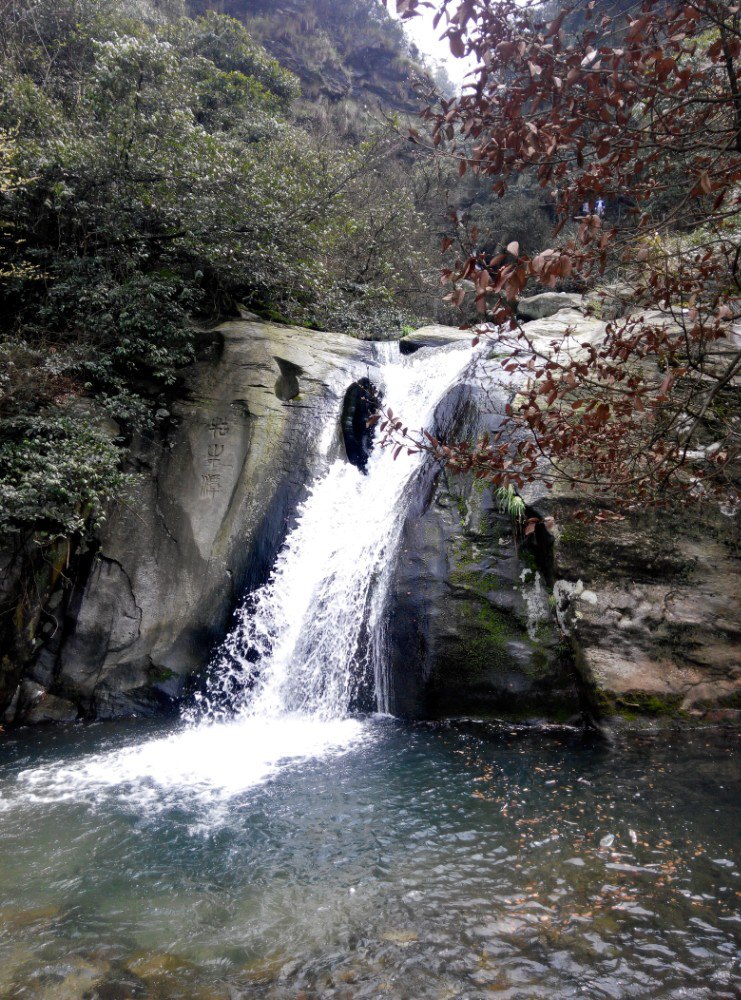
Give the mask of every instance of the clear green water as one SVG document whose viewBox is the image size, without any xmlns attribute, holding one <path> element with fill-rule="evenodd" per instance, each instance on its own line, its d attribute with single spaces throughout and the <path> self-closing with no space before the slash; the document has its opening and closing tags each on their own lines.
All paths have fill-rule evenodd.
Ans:
<svg viewBox="0 0 741 1000">
<path fill-rule="evenodd" d="M 738 770 L 732 734 L 717 731 L 623 737 L 611 746 L 567 732 L 521 732 L 472 723 L 414 726 L 387 719 L 355 720 L 323 742 L 288 720 L 274 734 L 292 756 L 283 762 L 280 747 L 266 754 L 266 735 L 241 726 L 195 735 L 151 723 L 107 724 L 5 735 L 0 750 L 0 997 L 111 1000 L 123 998 L 474 998 L 730 998 L 739 996 L 737 957 L 741 881 L 734 853 L 740 828 Z"/>
</svg>

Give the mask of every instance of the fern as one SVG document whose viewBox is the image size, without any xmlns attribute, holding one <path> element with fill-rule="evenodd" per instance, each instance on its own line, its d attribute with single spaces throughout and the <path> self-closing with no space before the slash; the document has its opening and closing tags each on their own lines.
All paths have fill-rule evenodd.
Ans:
<svg viewBox="0 0 741 1000">
<path fill-rule="evenodd" d="M 523 499 L 517 494 L 512 486 L 496 488 L 496 496 L 501 512 L 506 514 L 511 517 L 513 521 L 519 523 L 524 520 L 526 507 Z"/>
</svg>

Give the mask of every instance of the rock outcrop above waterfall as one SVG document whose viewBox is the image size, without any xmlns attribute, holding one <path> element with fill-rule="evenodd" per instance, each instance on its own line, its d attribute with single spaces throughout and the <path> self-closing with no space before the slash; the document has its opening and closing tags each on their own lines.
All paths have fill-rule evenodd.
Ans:
<svg viewBox="0 0 741 1000">
<path fill-rule="evenodd" d="M 399 342 L 400 350 L 403 355 L 413 354 L 424 347 L 438 347 L 461 342 L 471 343 L 474 334 L 469 330 L 463 330 L 453 327 L 437 324 L 433 324 L 421 328 L 403 337 Z"/>
<path fill-rule="evenodd" d="M 306 486 L 330 458 L 341 452 L 340 411 L 346 388 L 373 366 L 371 347 L 348 336 L 238 320 L 223 325 L 205 337 L 200 361 L 186 375 L 186 393 L 159 415 L 160 434 L 134 443 L 131 464 L 137 475 L 135 488 L 115 508 L 71 593 L 58 588 L 53 598 L 57 628 L 28 670 L 11 704 L 11 719 L 32 721 L 111 716 L 167 710 L 181 694 L 187 678 L 204 665 L 214 644 L 223 637 L 231 611 L 244 592 L 264 582 Z M 336 435 L 326 439 L 321 432 L 336 412 Z"/>
</svg>

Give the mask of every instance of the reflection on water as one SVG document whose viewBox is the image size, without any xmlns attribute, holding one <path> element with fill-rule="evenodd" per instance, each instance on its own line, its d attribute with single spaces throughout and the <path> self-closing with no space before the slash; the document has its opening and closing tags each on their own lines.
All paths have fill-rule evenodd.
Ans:
<svg viewBox="0 0 741 1000">
<path fill-rule="evenodd" d="M 329 723 L 292 719 L 268 732 L 256 720 L 195 731 L 129 723 L 7 737 L 0 754 L 0 996 L 38 998 L 188 998 L 461 997 L 728 998 L 738 996 L 739 871 L 732 853 L 739 824 L 738 785 L 729 732 L 629 736 L 613 747 L 564 732 L 519 732 L 478 724 L 413 726 L 378 718 Z"/>
</svg>

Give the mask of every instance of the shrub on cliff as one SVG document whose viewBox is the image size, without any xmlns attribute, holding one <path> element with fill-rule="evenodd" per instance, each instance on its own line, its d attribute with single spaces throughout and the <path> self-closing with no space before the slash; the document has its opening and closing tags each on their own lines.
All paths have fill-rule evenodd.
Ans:
<svg viewBox="0 0 741 1000">
<path fill-rule="evenodd" d="M 231 311 L 236 301 L 285 320 L 366 332 L 390 317 L 405 321 L 396 298 L 416 281 L 430 243 L 415 204 L 415 187 L 400 164 L 392 177 L 384 161 L 398 139 L 380 127 L 349 149 L 338 137 L 297 123 L 290 108 L 299 91 L 298 82 L 235 19 L 210 12 L 192 19 L 178 2 L 130 5 L 120 0 L 55 0 L 38 8 L 28 0 L 17 0 L 0 10 L 0 250 L 0 349 L 16 362 L 0 386 L 0 433 L 10 444 L 0 457 L 0 503 L 6 503 L 6 520 L 32 524 L 34 503 L 44 526 L 52 524 L 42 480 L 53 477 L 55 448 L 73 509 L 74 482 L 79 482 L 78 509 L 91 511 L 103 503 L 106 487 L 87 489 L 68 464 L 88 442 L 97 455 L 97 422 L 105 410 L 118 421 L 119 445 L 148 423 L 194 352 L 194 322 L 208 323 Z M 95 468 L 114 470 L 118 445 L 111 444 Z M 68 401 L 85 396 L 95 404 L 71 416 Z M 75 521 L 60 515 L 55 522 L 60 531 Z"/>
<path fill-rule="evenodd" d="M 30 531 L 47 536 L 66 536 L 85 531 L 90 523 L 128 484 L 128 478 L 120 470 L 119 448 L 106 431 L 92 423 L 88 414 L 71 414 L 55 408 L 40 415 L 17 416 L 1 422 L 2 438 L 0 442 L 0 530 L 3 534 Z"/>
</svg>

